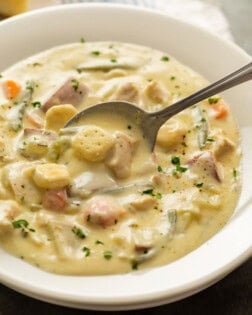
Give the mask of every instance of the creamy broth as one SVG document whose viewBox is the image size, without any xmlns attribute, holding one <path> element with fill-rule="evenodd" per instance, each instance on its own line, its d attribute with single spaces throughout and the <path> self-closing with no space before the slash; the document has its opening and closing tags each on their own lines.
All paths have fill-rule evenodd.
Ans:
<svg viewBox="0 0 252 315">
<path fill-rule="evenodd" d="M 232 214 L 239 196 L 239 170 L 240 154 L 238 129 L 227 104 L 219 95 L 199 103 L 166 122 L 159 131 L 154 152 L 150 150 L 138 127 L 128 120 L 111 113 L 84 118 L 77 124 L 68 128 L 63 128 L 66 122 L 78 112 L 85 108 L 104 101 L 121 100 L 132 102 L 147 111 L 157 111 L 189 95 L 208 84 L 204 78 L 165 53 L 147 47 L 115 42 L 90 42 L 73 44 L 57 47 L 32 57 L 17 64 L 3 72 L 0 81 L 0 179 L 0 244 L 7 251 L 49 272 L 80 275 L 122 273 L 134 270 L 166 264 L 183 256 L 195 249 L 220 230 Z"/>
</svg>

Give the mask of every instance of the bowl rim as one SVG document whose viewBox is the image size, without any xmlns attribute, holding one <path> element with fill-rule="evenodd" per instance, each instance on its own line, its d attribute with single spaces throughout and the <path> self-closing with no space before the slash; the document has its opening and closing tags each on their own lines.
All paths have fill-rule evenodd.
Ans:
<svg viewBox="0 0 252 315">
<path fill-rule="evenodd" d="M 142 308 L 143 306 L 137 307 L 141 304 L 154 306 L 164 302 L 169 298 L 169 302 L 183 298 L 193 294 L 209 286 L 218 281 L 251 257 L 252 253 L 251 245 L 248 249 L 242 252 L 226 265 L 219 269 L 190 283 L 181 285 L 171 291 L 171 289 L 161 290 L 155 290 L 155 293 L 140 293 L 136 296 L 121 296 L 117 301 L 113 296 L 109 297 L 84 297 L 80 295 L 52 291 L 42 289 L 35 285 L 28 285 L 21 281 L 18 281 L 13 277 L 6 276 L 0 269 L 0 278 L 2 283 L 28 295 L 46 301 L 50 300 L 62 305 L 72 305 L 72 303 L 81 303 L 74 306 L 82 308 L 87 304 L 89 309 L 98 309 L 103 307 L 111 307 L 110 309 L 130 303 L 128 309 Z M 40 16 L 49 12 L 53 12 L 64 11 L 69 9 L 76 10 L 79 8 L 91 8 L 121 10 L 126 10 L 154 15 L 169 19 L 177 23 L 183 24 L 195 31 L 199 32 L 206 36 L 215 40 L 223 42 L 233 50 L 235 50 L 249 62 L 251 60 L 251 56 L 234 43 L 222 38 L 220 35 L 212 33 L 191 23 L 182 21 L 173 17 L 168 16 L 166 13 L 160 11 L 147 8 L 139 7 L 132 5 L 105 3 L 83 3 L 79 4 L 59 5 L 28 12 L 0 22 L 0 29 L 17 22 L 36 16 Z M 110 275 L 101 277 L 112 277 Z"/>
</svg>

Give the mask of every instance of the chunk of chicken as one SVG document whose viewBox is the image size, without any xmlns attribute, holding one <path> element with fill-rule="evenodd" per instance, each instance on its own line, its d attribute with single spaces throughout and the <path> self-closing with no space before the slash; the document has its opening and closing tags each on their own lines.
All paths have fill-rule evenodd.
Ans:
<svg viewBox="0 0 252 315">
<path fill-rule="evenodd" d="M 149 98 L 150 99 L 154 102 L 157 103 L 163 103 L 163 104 L 168 102 L 169 94 L 167 90 L 159 83 L 156 81 L 151 81 L 146 87 L 144 91 Z"/>
<path fill-rule="evenodd" d="M 112 225 L 116 224 L 120 218 L 124 215 L 126 211 L 125 210 L 113 197 L 105 196 L 95 196 L 88 201 L 85 206 L 84 213 L 84 220 L 91 223 L 102 227 L 105 228 Z"/>
<path fill-rule="evenodd" d="M 70 195 L 73 196 L 78 196 L 82 198 L 86 198 L 92 194 L 92 193 L 101 191 L 102 190 L 107 188 L 110 189 L 116 188 L 117 186 L 116 182 L 108 175 L 103 172 L 102 173 L 98 172 L 97 173 L 91 172 L 85 172 L 80 175 L 73 179 L 73 180 L 70 187 Z"/>
<path fill-rule="evenodd" d="M 137 199 L 131 202 L 130 205 L 136 210 L 143 211 L 148 210 L 155 207 L 157 204 L 157 199 L 155 197 L 149 196 L 142 196 Z"/>
<path fill-rule="evenodd" d="M 38 113 L 39 109 L 34 109 L 36 110 L 27 110 L 25 113 L 26 122 L 28 122 L 33 127 L 38 128 L 42 128 L 43 126 L 43 120 L 39 115 Z"/>
<path fill-rule="evenodd" d="M 131 172 L 131 165 L 134 153 L 136 148 L 137 142 L 135 139 L 122 132 L 117 131 L 115 134 L 116 139 L 116 143 L 107 157 L 105 161 L 105 164 L 110 168 L 111 168 L 117 178 L 122 179 L 127 178 L 130 176 Z"/>
<path fill-rule="evenodd" d="M 0 203 L 0 234 L 8 232 L 12 230 L 12 222 L 15 218 L 15 217 L 19 215 L 21 211 L 19 206 L 16 201 L 10 200 L 1 200 Z"/>
<path fill-rule="evenodd" d="M 34 184 L 31 178 L 32 177 L 32 173 L 36 164 L 29 162 L 30 163 L 24 162 L 16 162 L 18 163 L 13 163 L 6 166 L 3 170 L 3 174 L 2 178 L 4 186 L 12 190 L 14 194 L 17 201 L 19 202 L 26 203 L 30 205 L 33 204 L 37 204 L 41 203 L 41 194 Z"/>
<path fill-rule="evenodd" d="M 216 158 L 216 159 L 220 159 L 227 154 L 231 152 L 235 149 L 235 145 L 233 141 L 226 137 L 223 132 L 220 132 L 216 134 L 215 140 L 213 143 L 213 153 Z"/>
<path fill-rule="evenodd" d="M 133 103 L 137 103 L 139 99 L 139 92 L 135 84 L 131 82 L 128 82 L 121 86 L 117 92 L 116 97 L 116 99 Z"/>
<path fill-rule="evenodd" d="M 205 151 L 195 156 L 190 160 L 189 160 L 188 164 L 191 170 L 192 171 L 198 175 L 198 176 L 201 180 L 213 178 L 220 183 L 222 180 L 221 165 L 217 163 L 215 158 L 212 152 L 210 151 Z"/>
<path fill-rule="evenodd" d="M 173 121 L 171 122 L 165 123 L 159 130 L 157 137 L 157 144 L 166 149 L 172 148 L 176 145 L 181 143 L 183 139 L 183 137 L 186 133 L 186 129 L 182 124 L 177 121 Z"/>
<path fill-rule="evenodd" d="M 74 78 L 69 78 L 63 83 L 41 107 L 41 109 L 45 112 L 50 108 L 53 106 L 63 104 L 72 104 L 73 106 L 77 106 L 83 101 L 85 97 L 87 97 L 89 90 L 87 86 Z"/>
<path fill-rule="evenodd" d="M 14 153 L 13 153 L 11 145 L 13 143 L 9 143 L 5 137 L 1 135 L 0 136 L 0 163 L 4 163 L 12 161 L 14 158 Z"/>
<path fill-rule="evenodd" d="M 82 251 L 83 245 L 82 238 L 77 236 L 74 231 L 81 231 L 84 239 L 87 234 L 88 236 L 88 231 L 82 226 L 78 224 L 70 222 L 65 221 L 64 223 L 61 221 L 57 222 L 54 218 L 48 224 L 48 229 L 51 236 L 54 241 L 55 247 L 57 254 L 62 260 L 67 259 L 80 259 L 84 256 Z"/>
</svg>

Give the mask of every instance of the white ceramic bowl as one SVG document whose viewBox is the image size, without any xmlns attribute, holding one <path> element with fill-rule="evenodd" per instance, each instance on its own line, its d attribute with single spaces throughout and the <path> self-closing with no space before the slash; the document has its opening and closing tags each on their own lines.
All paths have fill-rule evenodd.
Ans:
<svg viewBox="0 0 252 315">
<path fill-rule="evenodd" d="M 235 213 L 226 226 L 206 243 L 193 252 L 171 264 L 158 268 L 136 272 L 124 275 L 79 277 L 73 276 L 63 276 L 46 273 L 0 250 L 0 281 L 11 288 L 33 297 L 58 304 L 82 308 L 106 310 L 142 308 L 171 302 L 193 294 L 209 286 L 222 278 L 247 259 L 251 254 L 252 235 L 251 231 L 252 221 L 252 96 L 252 83 L 246 83 L 223 94 L 229 102 L 241 128 L 243 152 L 243 188 L 239 204 Z M 91 4 L 56 7 L 26 14 L 0 23 L 1 48 L 0 53 L 0 71 L 23 58 L 59 44 L 79 41 L 82 36 L 88 41 L 105 40 L 113 40 L 141 44 L 165 51 L 202 74 L 212 81 L 238 68 L 252 59 L 238 47 L 198 28 L 171 18 L 164 14 L 127 6 Z"/>
</svg>

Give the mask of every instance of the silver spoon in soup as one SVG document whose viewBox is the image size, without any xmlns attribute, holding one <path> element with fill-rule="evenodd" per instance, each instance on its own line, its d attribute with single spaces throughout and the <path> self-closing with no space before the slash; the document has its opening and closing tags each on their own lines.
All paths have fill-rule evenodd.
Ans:
<svg viewBox="0 0 252 315">
<path fill-rule="evenodd" d="M 212 84 L 183 99 L 172 105 L 166 108 L 156 112 L 149 113 L 128 102 L 122 101 L 113 101 L 101 103 L 98 104 L 83 110 L 70 119 L 64 127 L 66 128 L 77 123 L 82 123 L 81 119 L 85 117 L 85 122 L 87 122 L 89 117 L 99 115 L 108 115 L 108 113 L 114 116 L 123 117 L 131 122 L 131 124 L 136 125 L 142 132 L 144 137 L 148 143 L 151 151 L 153 151 L 155 144 L 158 131 L 165 121 L 189 107 L 218 93 L 252 79 L 252 63 L 250 63 Z"/>
</svg>

